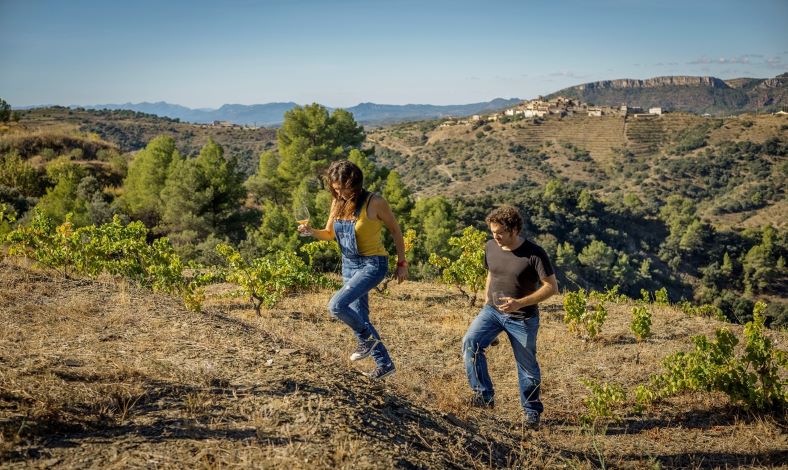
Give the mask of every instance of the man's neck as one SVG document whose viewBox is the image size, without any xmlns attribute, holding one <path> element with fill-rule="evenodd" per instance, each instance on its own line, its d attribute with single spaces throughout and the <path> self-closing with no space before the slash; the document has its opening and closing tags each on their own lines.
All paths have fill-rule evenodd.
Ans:
<svg viewBox="0 0 788 470">
<path fill-rule="evenodd" d="M 524 242 L 524 238 L 517 236 L 511 246 L 507 245 L 501 246 L 502 250 L 507 251 L 513 251 L 520 247 Z"/>
</svg>

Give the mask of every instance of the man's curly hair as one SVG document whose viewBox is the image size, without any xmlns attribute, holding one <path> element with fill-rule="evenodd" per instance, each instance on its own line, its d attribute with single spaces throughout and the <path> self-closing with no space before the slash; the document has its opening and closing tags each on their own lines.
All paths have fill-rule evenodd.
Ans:
<svg viewBox="0 0 788 470">
<path fill-rule="evenodd" d="M 514 207 L 506 205 L 503 205 L 490 212 L 485 219 L 488 226 L 492 223 L 496 223 L 504 227 L 505 230 L 510 232 L 514 231 L 518 235 L 522 229 L 523 220 L 518 210 Z"/>
</svg>

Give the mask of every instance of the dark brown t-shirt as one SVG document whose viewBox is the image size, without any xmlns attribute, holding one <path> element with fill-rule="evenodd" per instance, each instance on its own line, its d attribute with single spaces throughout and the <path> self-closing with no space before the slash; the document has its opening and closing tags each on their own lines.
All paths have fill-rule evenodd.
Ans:
<svg viewBox="0 0 788 470">
<path fill-rule="evenodd" d="M 546 253 L 542 248 L 526 239 L 520 246 L 511 251 L 504 250 L 493 240 L 488 240 L 485 249 L 485 266 L 489 271 L 491 278 L 490 286 L 487 295 L 487 304 L 494 306 L 493 292 L 501 292 L 507 297 L 520 298 L 535 292 L 540 286 L 541 280 L 554 274 L 554 270 Z M 539 312 L 536 304 L 522 308 L 518 313 L 531 316 Z"/>
</svg>

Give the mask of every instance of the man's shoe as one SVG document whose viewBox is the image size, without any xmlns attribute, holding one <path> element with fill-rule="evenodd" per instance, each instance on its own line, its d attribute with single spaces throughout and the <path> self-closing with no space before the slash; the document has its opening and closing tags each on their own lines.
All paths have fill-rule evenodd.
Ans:
<svg viewBox="0 0 788 470">
<path fill-rule="evenodd" d="M 396 369 L 393 363 L 390 363 L 384 366 L 378 366 L 370 372 L 364 374 L 369 378 L 373 380 L 380 380 L 395 373 Z"/>
<path fill-rule="evenodd" d="M 363 359 L 367 357 L 371 354 L 373 350 L 380 342 L 380 341 L 372 336 L 371 335 L 368 339 L 360 342 L 359 343 L 356 349 L 350 356 L 350 361 L 357 361 Z"/>
<path fill-rule="evenodd" d="M 525 427 L 531 429 L 538 429 L 540 425 L 540 415 L 537 411 L 525 410 L 524 425 Z"/>
<path fill-rule="evenodd" d="M 474 394 L 470 400 L 470 406 L 478 408 L 494 408 L 495 404 L 494 398 L 485 399 L 482 395 L 478 394 Z"/>
</svg>

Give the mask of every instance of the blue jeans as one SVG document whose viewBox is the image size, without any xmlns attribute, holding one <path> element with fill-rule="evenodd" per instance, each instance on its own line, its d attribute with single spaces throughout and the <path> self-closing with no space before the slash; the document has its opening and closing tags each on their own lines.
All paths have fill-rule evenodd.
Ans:
<svg viewBox="0 0 788 470">
<path fill-rule="evenodd" d="M 512 347 L 517 367 L 521 406 L 527 411 L 535 411 L 540 414 L 544 409 L 540 399 L 541 372 L 536 358 L 536 341 L 539 324 L 539 315 L 526 319 L 502 313 L 490 305 L 485 305 L 470 326 L 463 340 L 463 355 L 466 371 L 471 389 L 486 400 L 491 400 L 494 396 L 493 384 L 488 372 L 485 350 L 499 333 L 506 332 Z"/>
<path fill-rule="evenodd" d="M 343 257 L 342 264 L 343 287 L 333 295 L 328 305 L 330 313 L 345 323 L 352 329 L 359 341 L 367 340 L 371 335 L 379 341 L 380 337 L 369 319 L 369 313 L 368 292 L 384 279 L 388 271 L 388 259 L 384 256 L 369 256 Z M 384 345 L 381 341 L 373 350 L 371 355 L 378 366 L 385 366 L 392 362 Z"/>
</svg>

